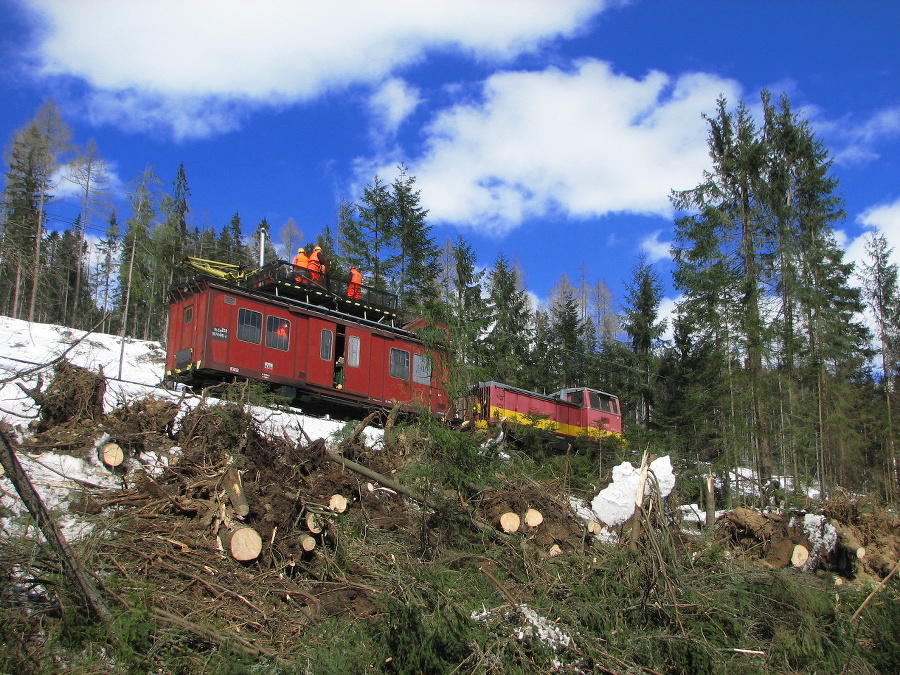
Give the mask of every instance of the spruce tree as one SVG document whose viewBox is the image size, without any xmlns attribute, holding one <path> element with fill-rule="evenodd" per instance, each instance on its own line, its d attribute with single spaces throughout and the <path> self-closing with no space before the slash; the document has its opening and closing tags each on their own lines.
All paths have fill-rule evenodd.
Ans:
<svg viewBox="0 0 900 675">
<path fill-rule="evenodd" d="M 482 294 L 483 271 L 478 271 L 476 255 L 471 247 L 462 237 L 458 237 L 455 243 L 447 242 L 444 251 L 441 279 L 441 292 L 438 303 L 433 303 L 431 317 L 446 329 L 443 348 L 449 357 L 448 388 L 452 399 L 464 393 L 468 388 L 484 378 L 484 331 L 488 322 L 488 309 Z"/>
<path fill-rule="evenodd" d="M 636 423 L 646 426 L 651 422 L 654 393 L 658 376 L 659 360 L 658 355 L 659 341 L 666 327 L 666 321 L 657 319 L 662 297 L 662 284 L 658 276 L 642 255 L 633 272 L 631 283 L 627 286 L 626 303 L 622 325 L 622 329 L 630 339 L 631 353 L 631 366 L 639 375 L 636 388 L 632 390 L 632 406 Z"/>
<path fill-rule="evenodd" d="M 420 192 L 414 189 L 415 177 L 407 174 L 405 167 L 400 165 L 400 175 L 392 184 L 392 195 L 398 250 L 398 279 L 397 286 L 402 306 L 410 313 L 423 314 L 427 306 L 437 298 L 436 283 L 440 268 L 439 259 L 439 251 L 430 234 L 431 227 L 427 222 L 427 211 L 420 204 Z"/>
<path fill-rule="evenodd" d="M 367 285 L 394 293 L 399 292 L 398 273 L 400 258 L 400 252 L 396 242 L 398 234 L 395 219 L 395 206 L 390 187 L 376 175 L 372 184 L 366 185 L 360 204 L 342 203 L 339 214 L 338 241 L 341 252 L 347 263 L 356 265 L 363 274 Z"/>
<path fill-rule="evenodd" d="M 35 316 L 42 265 L 41 248 L 45 235 L 46 210 L 53 200 L 54 179 L 70 148 L 71 133 L 54 101 L 49 100 L 37 110 L 34 118 L 15 134 L 7 158 L 7 178 L 3 198 L 4 210 L 2 239 L 4 262 L 0 284 L 7 313 L 11 316 L 33 320 Z"/>
<path fill-rule="evenodd" d="M 517 386 L 524 386 L 528 380 L 531 334 L 531 306 L 518 269 L 500 252 L 488 276 L 489 329 L 485 341 L 485 363 L 490 379 Z"/>
<path fill-rule="evenodd" d="M 216 260 L 247 267 L 253 267 L 253 262 L 249 250 L 244 242 L 242 229 L 243 225 L 239 212 L 235 212 L 228 224 L 223 227 L 218 239 Z"/>
<path fill-rule="evenodd" d="M 149 340 L 149 330 L 154 318 L 153 307 L 159 302 L 156 295 L 163 292 L 154 272 L 154 256 L 149 246 L 151 232 L 156 222 L 158 196 L 156 190 L 160 182 L 152 167 L 148 167 L 130 186 L 127 197 L 132 214 L 125 223 L 116 294 L 116 306 L 119 319 L 119 330 L 121 335 L 130 335 Z"/>
<path fill-rule="evenodd" d="M 735 462 L 755 458 L 760 479 L 767 482 L 777 456 L 798 475 L 800 466 L 811 459 L 823 489 L 836 482 L 860 447 L 861 439 L 852 437 L 847 428 L 834 429 L 831 422 L 859 414 L 847 402 L 860 399 L 853 392 L 860 384 L 866 352 L 866 331 L 854 316 L 860 307 L 859 293 L 846 284 L 851 268 L 844 260 L 833 233 L 833 224 L 844 216 L 828 156 L 805 122 L 792 112 L 786 96 L 775 106 L 763 91 L 763 125 L 758 129 L 743 102 L 733 114 L 720 98 L 715 116 L 709 119 L 709 147 L 714 168 L 697 188 L 673 194 L 673 204 L 686 215 L 676 220 L 675 281 L 684 298 L 678 311 L 703 339 L 713 340 L 724 349 L 729 384 L 725 410 L 725 442 Z"/>
<path fill-rule="evenodd" d="M 550 329 L 555 338 L 545 361 L 548 372 L 554 374 L 549 387 L 556 389 L 587 384 L 587 376 L 591 369 L 594 351 L 593 327 L 585 320 L 582 304 L 576 295 L 575 290 L 565 275 L 551 293 L 550 318 Z"/>
</svg>

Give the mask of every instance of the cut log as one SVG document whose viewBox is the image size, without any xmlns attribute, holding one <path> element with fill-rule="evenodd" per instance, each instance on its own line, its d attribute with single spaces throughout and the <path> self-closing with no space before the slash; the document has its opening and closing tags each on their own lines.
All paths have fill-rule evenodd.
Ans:
<svg viewBox="0 0 900 675">
<path fill-rule="evenodd" d="M 304 534 L 300 536 L 299 540 L 301 548 L 306 552 L 312 552 L 316 547 L 316 542 L 315 538 L 308 534 Z"/>
<path fill-rule="evenodd" d="M 314 534 L 321 534 L 324 529 L 324 524 L 322 519 L 318 514 L 312 513 L 308 513 L 306 516 L 305 521 L 308 531 Z"/>
<path fill-rule="evenodd" d="M 807 548 L 801 544 L 795 544 L 791 558 L 791 562 L 794 567 L 799 568 L 805 565 L 809 558 L 809 552 Z"/>
<path fill-rule="evenodd" d="M 333 494 L 329 501 L 329 509 L 337 513 L 343 513 L 346 511 L 348 502 L 347 498 L 339 494 Z"/>
<path fill-rule="evenodd" d="M 123 449 L 117 443 L 108 443 L 103 445 L 100 451 L 100 459 L 107 467 L 114 468 L 120 466 L 124 461 L 125 457 Z"/>
<path fill-rule="evenodd" d="M 252 528 L 248 526 L 241 526 L 232 531 L 227 530 L 219 535 L 224 548 L 234 559 L 240 562 L 247 562 L 255 560 L 261 554 L 262 548 L 262 541 L 260 535 Z"/>
<path fill-rule="evenodd" d="M 223 480 L 223 486 L 234 509 L 236 515 L 243 517 L 248 515 L 250 510 L 242 484 L 240 472 L 234 468 L 230 468 L 225 474 Z"/>
<path fill-rule="evenodd" d="M 517 513 L 507 512 L 500 516 L 499 523 L 502 530 L 506 533 L 517 532 L 521 524 L 521 520 Z"/>
<path fill-rule="evenodd" d="M 530 508 L 526 512 L 524 518 L 526 526 L 533 528 L 537 527 L 544 521 L 543 516 L 540 511 Z"/>
<path fill-rule="evenodd" d="M 843 525 L 833 520 L 831 521 L 838 533 L 839 545 L 846 550 L 853 556 L 860 560 L 866 557 L 866 550 L 861 542 L 852 528 Z"/>
</svg>

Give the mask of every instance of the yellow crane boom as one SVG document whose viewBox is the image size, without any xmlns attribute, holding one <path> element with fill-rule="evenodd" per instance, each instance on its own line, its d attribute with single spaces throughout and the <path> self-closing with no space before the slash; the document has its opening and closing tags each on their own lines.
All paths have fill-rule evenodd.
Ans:
<svg viewBox="0 0 900 675">
<path fill-rule="evenodd" d="M 227 281 L 237 281 L 246 277 L 253 270 L 248 270 L 239 265 L 189 256 L 185 258 L 182 264 L 186 267 L 219 279 Z"/>
</svg>

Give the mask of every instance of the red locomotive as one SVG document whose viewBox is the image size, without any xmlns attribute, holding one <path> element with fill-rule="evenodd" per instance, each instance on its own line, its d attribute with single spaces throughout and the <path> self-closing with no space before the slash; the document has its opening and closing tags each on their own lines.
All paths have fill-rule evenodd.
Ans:
<svg viewBox="0 0 900 675">
<path fill-rule="evenodd" d="M 545 395 L 494 382 L 478 383 L 471 395 L 469 409 L 462 415 L 467 419 L 484 424 L 500 420 L 506 420 L 535 426 L 557 435 L 568 437 L 584 437 L 596 440 L 606 435 L 622 433 L 622 419 L 619 400 L 616 396 L 594 389 L 582 387 L 564 389 L 551 395 Z"/>
<path fill-rule="evenodd" d="M 445 419 L 463 419 L 482 424 L 503 420 L 535 425 L 559 436 L 596 438 L 622 432 L 622 417 L 618 397 L 587 387 L 568 388 L 549 396 L 493 382 L 479 383 L 457 407 L 451 406 L 441 380 L 440 354 L 434 354 L 412 330 L 415 324 L 399 325 L 397 296 L 363 285 L 360 290 L 348 279 L 330 274 L 313 281 L 307 271 L 280 260 L 246 275 L 235 266 L 189 258 L 191 266 L 206 274 L 171 290 L 166 380 L 204 386 L 232 379 L 253 379 L 268 382 L 295 400 L 364 408 L 401 406 L 409 410 L 426 409 Z"/>
</svg>

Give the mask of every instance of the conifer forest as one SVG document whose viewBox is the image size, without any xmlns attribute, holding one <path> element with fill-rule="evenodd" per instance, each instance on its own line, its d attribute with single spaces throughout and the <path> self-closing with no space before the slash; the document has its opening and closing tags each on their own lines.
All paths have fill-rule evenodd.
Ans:
<svg viewBox="0 0 900 675">
<path fill-rule="evenodd" d="M 624 298 L 615 298 L 604 283 L 561 276 L 546 306 L 533 306 L 515 260 L 505 254 L 480 262 L 463 236 L 435 242 L 428 220 L 427 199 L 405 167 L 391 184 L 375 175 L 356 201 L 344 200 L 336 217 L 308 242 L 292 221 L 282 226 L 245 222 L 237 211 L 228 222 L 197 225 L 187 166 L 165 167 L 176 176 L 168 186 L 151 166 L 127 184 L 126 207 L 114 209 L 106 161 L 91 141 L 79 146 L 52 100 L 7 142 L 0 223 L 0 313 L 16 318 L 166 343 L 167 289 L 194 274 L 180 263 L 189 255 L 254 268 L 260 261 L 290 260 L 299 245 L 320 245 L 332 270 L 357 266 L 371 285 L 398 294 L 405 316 L 426 316 L 447 326 L 446 347 L 453 359 L 451 386 L 459 392 L 472 382 L 494 380 L 541 393 L 584 384 L 617 394 L 623 402 L 629 442 L 707 471 L 749 467 L 763 484 L 776 477 L 782 490 L 799 494 L 812 486 L 827 496 L 839 488 L 895 501 L 898 473 L 894 411 L 900 340 L 900 286 L 887 241 L 877 232 L 868 237 L 868 261 L 860 270 L 845 262 L 834 232 L 843 219 L 839 180 L 826 149 L 787 99 L 762 91 L 758 118 L 747 103 L 719 100 L 715 114 L 707 117 L 710 168 L 699 185 L 669 196 L 676 211 L 672 285 L 680 297 L 675 315 L 660 317 L 664 280 L 647 260 L 636 259 Z M 61 216 L 57 194 L 62 179 L 77 185 L 78 207 L 75 218 Z"/>
<path fill-rule="evenodd" d="M 707 119 L 709 167 L 696 186 L 669 194 L 674 212 L 671 279 L 639 256 L 618 298 L 603 281 L 561 275 L 546 303 L 535 304 L 513 252 L 482 261 L 462 235 L 437 242 L 416 177 L 403 165 L 390 183 L 377 175 L 310 238 L 294 223 L 245 222 L 237 209 L 227 222 L 211 223 L 192 197 L 189 166 L 166 167 L 171 183 L 149 166 L 122 189 L 112 185 L 110 163 L 91 140 L 80 146 L 52 100 L 7 142 L 0 220 L 0 314 L 8 332 L 0 458 L 0 674 L 101 673 L 494 674 L 896 673 L 900 663 L 896 574 L 900 568 L 896 394 L 900 352 L 900 281 L 886 236 L 871 232 L 861 269 L 846 261 L 837 234 L 846 217 L 831 156 L 789 99 L 764 90 L 755 102 L 719 100 Z M 368 287 L 397 295 L 402 322 L 423 318 L 420 345 L 439 348 L 449 401 L 457 401 L 479 381 L 544 393 L 582 386 L 608 391 L 621 399 L 625 433 L 555 444 L 529 425 L 468 424 L 392 409 L 344 419 L 308 414 L 252 379 L 190 389 L 122 379 L 126 347 L 142 376 L 165 364 L 170 289 L 198 274 L 187 258 L 227 264 L 248 272 L 273 261 L 290 262 L 299 248 L 319 248 L 329 272 L 358 267 Z M 148 389 L 145 399 L 119 389 L 111 406 L 106 376 L 60 357 L 39 365 L 25 361 L 30 333 L 58 334 L 58 344 L 121 351 L 118 382 Z M 625 475 L 627 515 L 599 518 L 598 502 Z M 62 523 L 89 524 L 69 545 Z M 45 508 L 28 474 L 55 499 Z M 662 312 L 666 295 L 678 295 L 674 313 Z"/>
</svg>

